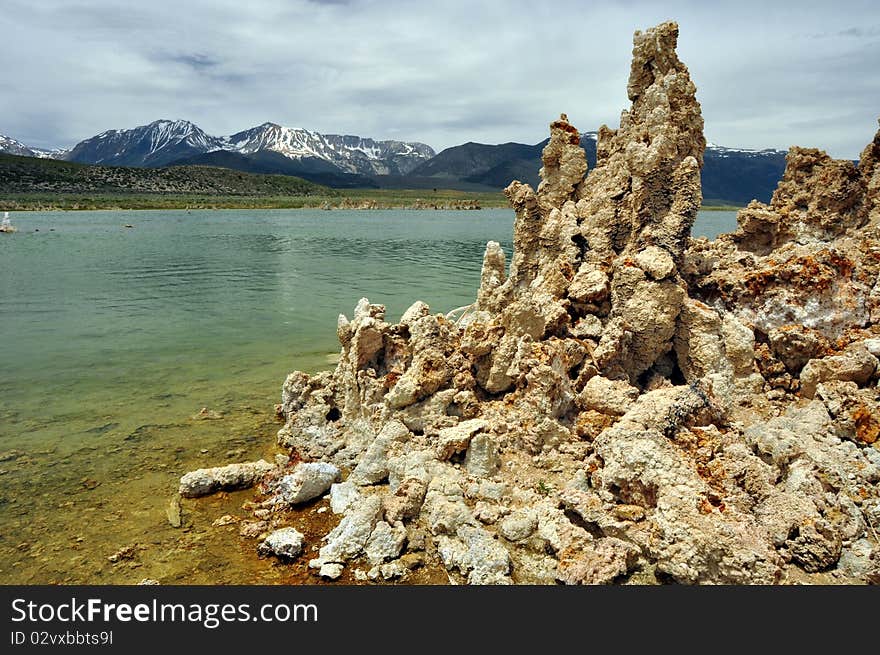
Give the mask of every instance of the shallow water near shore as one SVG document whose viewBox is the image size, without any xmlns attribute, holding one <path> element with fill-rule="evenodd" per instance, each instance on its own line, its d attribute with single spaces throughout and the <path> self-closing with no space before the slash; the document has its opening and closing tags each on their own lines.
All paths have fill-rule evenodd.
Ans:
<svg viewBox="0 0 880 655">
<path fill-rule="evenodd" d="M 296 583 L 313 581 L 302 566 L 283 566 L 255 557 L 254 543 L 240 540 L 236 524 L 211 526 L 220 515 L 244 516 L 240 505 L 251 497 L 249 490 L 183 503 L 183 527 L 170 527 L 165 511 L 181 474 L 195 468 L 273 455 L 277 423 L 273 411 L 285 374 L 295 369 L 311 371 L 332 367 L 337 314 L 350 313 L 361 296 L 386 305 L 393 321 L 417 298 L 441 313 L 474 301 L 486 240 L 500 240 L 509 258 L 513 218 L 511 211 L 243 211 L 22 212 L 12 217 L 20 232 L 0 238 L 0 463 L 0 583 L 135 583 L 146 577 L 169 583 Z M 711 237 L 735 227 L 735 212 L 702 212 L 693 233 Z M 133 547 L 113 563 L 107 559 L 128 545 Z M 196 417 L 204 406 L 216 419 Z M 303 513 L 317 512 L 320 502 Z"/>
</svg>

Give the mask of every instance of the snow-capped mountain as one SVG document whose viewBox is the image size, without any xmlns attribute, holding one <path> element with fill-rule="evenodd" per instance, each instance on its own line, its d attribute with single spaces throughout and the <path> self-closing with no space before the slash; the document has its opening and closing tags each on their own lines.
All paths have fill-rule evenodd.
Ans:
<svg viewBox="0 0 880 655">
<path fill-rule="evenodd" d="M 162 166 L 218 150 L 229 151 L 250 155 L 262 151 L 277 152 L 292 160 L 306 160 L 319 159 L 331 163 L 343 173 L 404 175 L 421 163 L 434 155 L 434 151 L 426 144 L 395 141 L 381 141 L 355 136 L 325 135 L 305 129 L 285 127 L 269 122 L 229 136 L 217 137 L 209 135 L 193 123 L 183 120 L 161 120 L 128 130 L 110 130 L 79 143 L 64 158 L 75 162 L 95 164 L 143 167 Z"/>
<path fill-rule="evenodd" d="M 720 158 L 734 156 L 758 157 L 779 155 L 786 156 L 786 151 L 775 149 L 755 149 L 733 148 L 719 145 L 711 142 L 707 142 L 706 151 L 712 152 L 714 156 Z"/>
<path fill-rule="evenodd" d="M 326 160 L 345 172 L 372 175 L 405 175 L 421 163 L 434 156 L 434 150 L 424 144 L 389 140 L 381 141 L 350 135 L 326 135 L 305 129 L 284 127 L 274 123 L 268 122 L 258 126 L 226 137 L 223 149 L 247 155 L 262 151 L 275 151 L 291 159 L 303 159 L 314 158 Z"/>
<path fill-rule="evenodd" d="M 8 154 L 40 158 L 54 158 L 58 159 L 62 158 L 69 151 L 61 149 L 49 150 L 30 147 L 10 137 L 0 134 L 0 154 Z"/>
<path fill-rule="evenodd" d="M 158 120 L 146 125 L 127 130 L 109 130 L 77 144 L 65 158 L 70 161 L 93 164 L 144 167 L 158 167 L 183 158 L 222 148 L 223 140 L 209 135 L 193 123 L 183 120 Z"/>
</svg>

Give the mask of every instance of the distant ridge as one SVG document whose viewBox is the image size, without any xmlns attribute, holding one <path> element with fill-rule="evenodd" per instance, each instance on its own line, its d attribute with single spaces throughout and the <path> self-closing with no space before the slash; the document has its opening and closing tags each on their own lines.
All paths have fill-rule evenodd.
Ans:
<svg viewBox="0 0 880 655">
<path fill-rule="evenodd" d="M 412 171 L 411 176 L 436 177 L 438 185 L 445 181 L 459 181 L 494 188 L 504 188 L 515 178 L 536 188 L 540 181 L 541 153 L 548 140 L 531 146 L 514 143 L 508 143 L 494 146 L 474 143 L 469 143 L 446 149 Z M 705 204 L 727 204 L 744 205 L 754 199 L 768 202 L 785 169 L 785 152 L 777 150 L 749 150 L 710 145 L 705 150 L 702 177 L 702 190 Z M 581 135 L 580 145 L 584 148 L 590 169 L 596 166 L 596 132 L 586 132 Z"/>
<path fill-rule="evenodd" d="M 324 159 L 313 157 L 298 159 L 291 159 L 275 151 L 261 150 L 248 154 L 221 150 L 196 155 L 175 161 L 171 165 L 180 166 L 215 166 L 259 174 L 292 175 L 319 184 L 335 188 L 378 188 L 378 184 L 371 178 L 364 175 L 344 172 Z"/>
<path fill-rule="evenodd" d="M 434 156 L 434 150 L 422 143 L 388 140 L 382 141 L 351 135 L 326 135 L 304 129 L 286 127 L 270 122 L 227 136 L 211 136 L 191 121 L 163 119 L 130 129 L 109 130 L 82 141 L 68 151 L 60 151 L 46 156 L 82 163 L 139 167 L 161 167 L 182 160 L 216 152 L 236 153 L 250 157 L 259 153 L 275 153 L 289 160 L 307 162 L 297 170 L 314 172 L 316 159 L 327 164 L 321 172 L 343 174 L 339 181 L 348 186 L 353 181 L 343 175 L 405 175 L 421 163 Z M 32 156 L 43 156 L 37 151 L 5 136 L 7 143 L 0 142 L 0 152 Z M 231 159 L 239 163 L 244 160 Z"/>
<path fill-rule="evenodd" d="M 77 144 L 70 150 L 45 151 L 0 134 L 0 152 L 31 157 L 62 159 L 82 163 L 131 167 L 212 166 L 252 173 L 294 176 L 333 188 L 367 188 L 416 189 L 443 188 L 473 191 L 502 189 L 515 179 L 537 186 L 542 152 L 547 140 L 533 145 L 514 143 L 492 145 L 470 142 L 436 153 L 424 143 L 388 140 L 382 141 L 357 136 L 324 134 L 270 122 L 223 137 L 211 136 L 192 122 L 181 120 L 160 120 L 128 130 L 109 130 Z M 744 205 L 753 199 L 768 202 L 785 168 L 785 152 L 777 150 L 745 150 L 709 144 L 705 150 L 702 184 L 704 203 Z M 596 161 L 596 132 L 586 132 L 580 137 L 591 169 Z"/>
</svg>

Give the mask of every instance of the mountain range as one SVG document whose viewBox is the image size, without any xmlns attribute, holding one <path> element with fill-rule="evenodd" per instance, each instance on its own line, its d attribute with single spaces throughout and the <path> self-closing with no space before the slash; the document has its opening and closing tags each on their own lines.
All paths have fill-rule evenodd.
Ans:
<svg viewBox="0 0 880 655">
<path fill-rule="evenodd" d="M 326 135 L 304 129 L 284 127 L 270 122 L 227 136 L 211 136 L 191 122 L 182 120 L 159 120 L 146 125 L 127 130 L 109 130 L 81 142 L 59 157 L 68 161 L 111 166 L 158 167 L 177 164 L 181 160 L 219 152 L 236 153 L 248 158 L 258 153 L 276 153 L 291 161 L 303 163 L 305 168 L 328 172 L 368 175 L 405 175 L 423 161 L 434 156 L 434 151 L 426 144 L 395 141 L 381 141 L 349 135 Z"/>
<path fill-rule="evenodd" d="M 101 165 L 149 168 L 186 165 L 214 166 L 252 173 L 289 175 L 336 188 L 444 188 L 467 190 L 502 189 L 515 178 L 536 186 L 545 141 L 532 145 L 513 143 L 490 145 L 470 142 L 437 152 L 424 143 L 389 140 L 382 141 L 351 135 L 324 134 L 300 128 L 289 128 L 270 122 L 227 136 L 213 136 L 186 120 L 161 120 L 131 129 L 109 130 L 81 142 L 68 150 L 47 150 L 31 147 L 0 134 L 0 153 Z M 785 168 L 785 152 L 777 150 L 746 150 L 708 144 L 702 174 L 704 200 L 708 204 L 745 204 L 754 199 L 768 201 Z M 591 169 L 596 162 L 596 132 L 582 133 L 581 142 Z"/>
<path fill-rule="evenodd" d="M 541 154 L 549 139 L 532 146 L 515 143 L 492 145 L 469 143 L 446 149 L 413 170 L 409 175 L 417 179 L 427 177 L 435 179 L 435 186 L 440 186 L 444 180 L 459 181 L 494 188 L 503 188 L 515 179 L 531 184 L 535 189 L 540 181 Z M 725 204 L 744 205 L 755 199 L 768 203 L 784 171 L 786 152 L 772 149 L 756 150 L 730 148 L 709 143 L 705 151 L 702 175 L 702 190 L 705 204 Z M 596 166 L 596 131 L 581 134 L 580 144 L 584 149 L 590 169 Z"/>
<path fill-rule="evenodd" d="M 68 151 L 60 149 L 56 150 L 48 150 L 30 147 L 12 138 L 0 134 L 0 154 L 9 154 L 30 157 L 42 158 L 63 159 Z"/>
</svg>

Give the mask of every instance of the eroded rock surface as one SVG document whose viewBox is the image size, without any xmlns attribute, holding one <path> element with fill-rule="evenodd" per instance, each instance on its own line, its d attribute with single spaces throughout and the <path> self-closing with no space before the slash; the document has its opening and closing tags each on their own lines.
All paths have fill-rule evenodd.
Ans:
<svg viewBox="0 0 880 655">
<path fill-rule="evenodd" d="M 253 462 L 236 463 L 218 467 L 200 469 L 187 473 L 180 479 L 179 494 L 184 497 L 199 497 L 223 490 L 231 490 L 252 487 L 267 474 L 275 469 L 274 465 L 264 460 Z"/>
<path fill-rule="evenodd" d="M 294 371 L 283 384 L 281 445 L 300 457 L 351 472 L 331 489 L 332 509 L 343 515 L 309 565 L 322 576 L 336 579 L 351 562 L 362 562 L 371 580 L 406 578 L 412 559 L 432 558 L 447 569 L 451 580 L 473 583 L 710 583 L 767 584 L 799 580 L 867 582 L 878 578 L 880 514 L 880 396 L 878 392 L 880 323 L 880 132 L 856 166 L 811 149 L 791 148 L 785 175 L 769 206 L 754 202 L 739 213 L 739 230 L 711 241 L 689 237 L 701 201 L 700 172 L 705 141 L 696 88 L 675 52 L 678 25 L 666 23 L 635 35 L 628 93 L 631 103 L 616 130 L 600 127 L 595 168 L 589 173 L 577 130 L 562 116 L 551 124 L 538 190 L 515 181 L 505 190 L 516 215 L 510 262 L 496 241 L 487 244 L 476 302 L 456 321 L 417 301 L 396 324 L 388 321 L 384 306 L 361 299 L 351 319 L 341 315 L 337 327 L 342 353 L 336 370 L 312 375 Z"/>
</svg>

